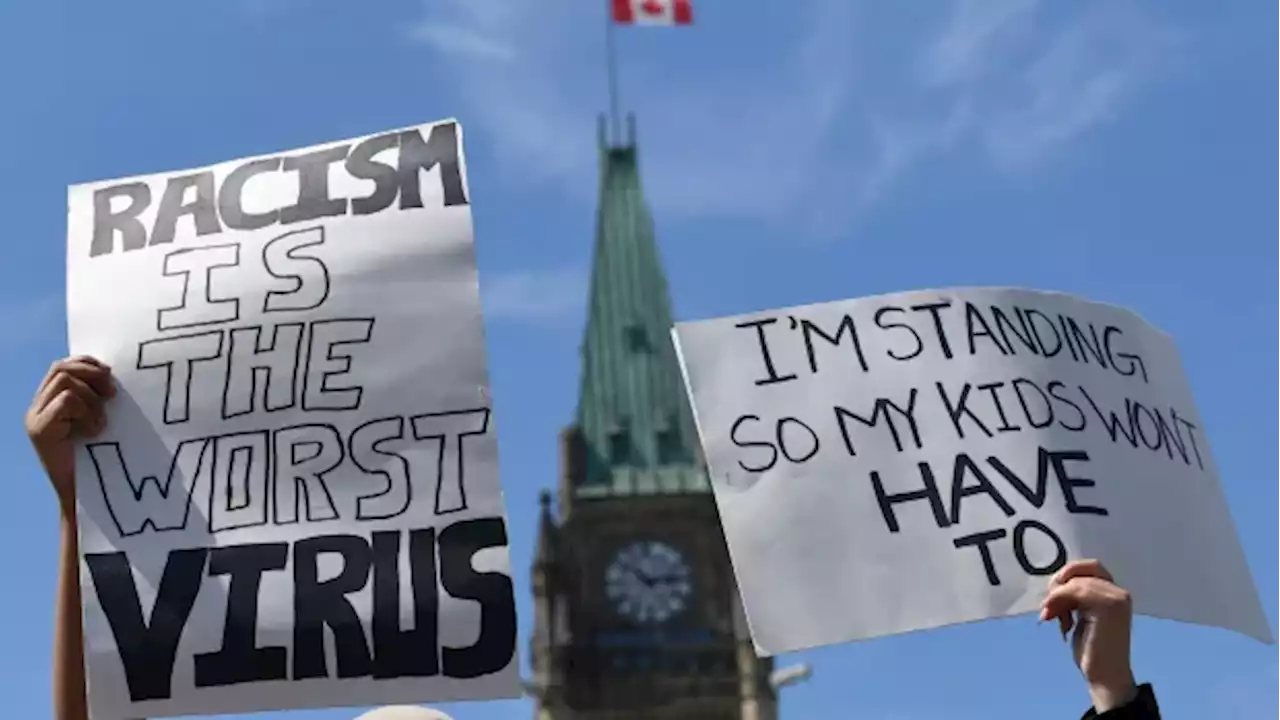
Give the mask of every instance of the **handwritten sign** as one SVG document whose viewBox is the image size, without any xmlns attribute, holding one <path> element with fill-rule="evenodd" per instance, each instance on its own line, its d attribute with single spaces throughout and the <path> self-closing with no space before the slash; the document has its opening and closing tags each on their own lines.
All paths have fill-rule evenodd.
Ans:
<svg viewBox="0 0 1280 720">
<path fill-rule="evenodd" d="M 1126 311 L 1061 295 L 1016 290 L 960 289 L 884 296 L 677 325 L 674 331 L 749 623 L 759 652 L 768 654 L 1038 610 L 1048 577 L 1072 558 L 1100 557 L 1133 594 L 1138 612 L 1228 628 L 1273 641 L 1224 500 L 1205 434 L 1171 340 Z"/>
<path fill-rule="evenodd" d="M 120 393 L 108 406 L 108 431 L 77 450 L 77 490 L 88 680 L 92 715 L 104 719 L 517 696 L 516 622 L 486 365 L 461 127 L 447 122 L 177 173 L 76 186 L 69 190 L 68 305 L 71 351 L 98 357 L 113 367 Z"/>
</svg>

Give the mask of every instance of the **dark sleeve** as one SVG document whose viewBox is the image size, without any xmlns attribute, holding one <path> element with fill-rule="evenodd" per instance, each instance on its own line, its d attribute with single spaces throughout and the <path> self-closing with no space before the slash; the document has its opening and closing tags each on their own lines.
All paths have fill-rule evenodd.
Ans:
<svg viewBox="0 0 1280 720">
<path fill-rule="evenodd" d="M 1160 720 L 1161 716 L 1156 698 L 1152 686 L 1148 684 L 1139 685 L 1137 697 L 1127 705 L 1100 714 L 1091 708 L 1082 718 L 1082 720 Z"/>
</svg>

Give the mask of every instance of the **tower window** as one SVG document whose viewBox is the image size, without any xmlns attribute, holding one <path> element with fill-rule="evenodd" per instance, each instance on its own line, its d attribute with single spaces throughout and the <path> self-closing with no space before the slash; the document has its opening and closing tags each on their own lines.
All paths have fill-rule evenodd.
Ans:
<svg viewBox="0 0 1280 720">
<path fill-rule="evenodd" d="M 626 465 L 631 463 L 631 449 L 630 436 L 626 428 L 621 428 L 611 432 L 608 439 L 610 463 L 614 465 Z"/>
<path fill-rule="evenodd" d="M 630 324 L 625 329 L 625 337 L 628 350 L 634 353 L 646 353 L 651 350 L 648 335 L 643 325 L 637 324 Z"/>
<path fill-rule="evenodd" d="M 674 427 L 669 426 L 657 432 L 657 451 L 659 464 L 666 465 L 674 464 L 681 461 L 682 450 L 679 435 Z"/>
</svg>

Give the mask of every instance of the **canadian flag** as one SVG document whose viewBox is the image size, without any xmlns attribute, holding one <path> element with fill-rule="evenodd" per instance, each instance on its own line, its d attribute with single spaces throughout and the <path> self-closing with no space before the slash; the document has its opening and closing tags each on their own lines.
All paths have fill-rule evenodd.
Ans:
<svg viewBox="0 0 1280 720">
<path fill-rule="evenodd" d="M 614 22 L 621 24 L 656 25 L 687 25 L 693 22 L 691 0 L 612 0 Z"/>
</svg>

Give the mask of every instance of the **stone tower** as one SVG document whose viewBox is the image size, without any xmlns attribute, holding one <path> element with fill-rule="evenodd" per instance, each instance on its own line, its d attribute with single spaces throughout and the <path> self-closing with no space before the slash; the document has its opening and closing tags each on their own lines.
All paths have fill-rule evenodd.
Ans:
<svg viewBox="0 0 1280 720">
<path fill-rule="evenodd" d="M 532 576 L 535 614 L 532 644 L 533 684 L 538 720 L 777 720 L 777 700 L 769 681 L 773 661 L 756 658 L 746 627 L 670 335 L 673 317 L 668 289 L 640 179 L 633 119 L 628 118 L 627 139 L 619 145 L 608 142 L 602 120 L 599 144 L 599 202 L 587 321 L 581 351 L 581 376 L 576 419 L 560 435 L 560 473 L 557 497 L 544 493 Z"/>
</svg>

